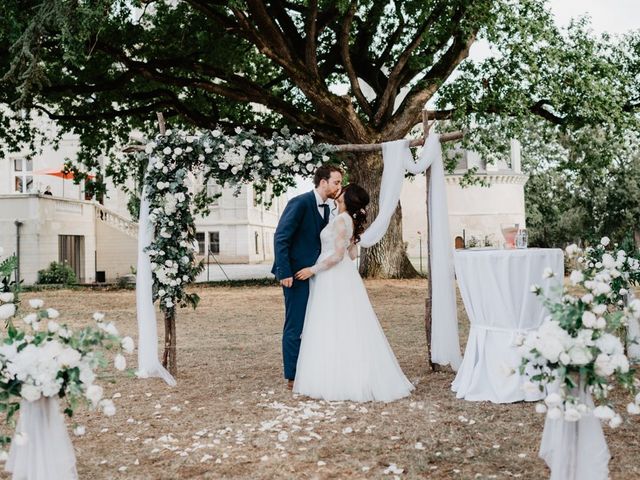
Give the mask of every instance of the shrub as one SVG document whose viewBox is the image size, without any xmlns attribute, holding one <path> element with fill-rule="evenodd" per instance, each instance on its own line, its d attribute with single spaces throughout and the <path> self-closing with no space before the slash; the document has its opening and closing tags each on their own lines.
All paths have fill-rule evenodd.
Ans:
<svg viewBox="0 0 640 480">
<path fill-rule="evenodd" d="M 64 263 L 52 262 L 47 269 L 38 271 L 38 279 L 37 283 L 42 284 L 62 284 L 67 285 L 77 283 L 77 278 L 73 269 L 68 265 Z"/>
</svg>

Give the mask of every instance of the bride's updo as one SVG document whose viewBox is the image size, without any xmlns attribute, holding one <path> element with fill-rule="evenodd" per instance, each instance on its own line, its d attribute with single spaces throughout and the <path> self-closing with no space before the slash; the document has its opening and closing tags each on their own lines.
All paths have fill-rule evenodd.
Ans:
<svg viewBox="0 0 640 480">
<path fill-rule="evenodd" d="M 342 192 L 344 199 L 346 210 L 352 219 L 354 226 L 353 237 L 354 243 L 358 243 L 360 240 L 360 236 L 364 231 L 364 226 L 367 220 L 367 213 L 366 208 L 370 201 L 369 193 L 357 184 L 352 183 L 345 186 Z"/>
</svg>

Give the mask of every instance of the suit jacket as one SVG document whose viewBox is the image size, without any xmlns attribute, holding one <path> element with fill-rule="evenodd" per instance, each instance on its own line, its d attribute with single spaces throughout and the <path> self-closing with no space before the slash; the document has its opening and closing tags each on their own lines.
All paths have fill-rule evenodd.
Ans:
<svg viewBox="0 0 640 480">
<path fill-rule="evenodd" d="M 319 213 L 314 192 L 310 191 L 295 197 L 288 202 L 279 221 L 274 237 L 274 247 L 275 259 L 272 271 L 278 280 L 291 277 L 300 269 L 314 265 L 321 252 L 320 232 L 325 225 L 323 218 Z"/>
</svg>

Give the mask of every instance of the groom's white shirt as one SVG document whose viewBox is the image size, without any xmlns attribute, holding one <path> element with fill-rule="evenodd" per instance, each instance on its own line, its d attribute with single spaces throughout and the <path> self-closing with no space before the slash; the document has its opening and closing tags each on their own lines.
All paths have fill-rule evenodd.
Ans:
<svg viewBox="0 0 640 480">
<path fill-rule="evenodd" d="M 318 211 L 321 217 L 324 218 L 324 208 L 318 205 L 325 203 L 329 205 L 330 213 L 329 220 L 333 219 L 335 215 L 334 210 L 335 212 L 335 204 L 333 200 L 328 198 L 325 202 L 315 188 L 313 191 L 316 199 L 316 203 L 318 206 Z"/>
</svg>

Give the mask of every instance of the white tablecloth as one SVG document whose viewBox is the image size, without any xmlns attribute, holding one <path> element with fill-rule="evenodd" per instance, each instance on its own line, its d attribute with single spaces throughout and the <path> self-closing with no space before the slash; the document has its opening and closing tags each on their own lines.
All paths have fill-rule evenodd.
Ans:
<svg viewBox="0 0 640 480">
<path fill-rule="evenodd" d="M 538 284 L 547 291 L 552 285 L 560 285 L 564 273 L 563 252 L 559 249 L 524 249 L 520 250 L 459 250 L 455 252 L 455 266 L 457 279 L 462 298 L 470 321 L 470 332 L 462 364 L 452 385 L 452 390 L 456 392 L 458 398 L 474 401 L 490 401 L 496 403 L 505 403 L 525 400 L 534 401 L 542 397 L 536 393 L 526 395 L 521 386 L 524 381 L 518 372 L 520 360 L 517 349 L 513 344 L 516 335 L 538 328 L 546 314 L 540 299 L 531 292 L 531 285 Z M 543 273 L 546 267 L 551 267 L 556 276 L 547 280 L 543 279 Z M 509 374 L 509 369 L 515 369 L 517 373 Z"/>
</svg>

